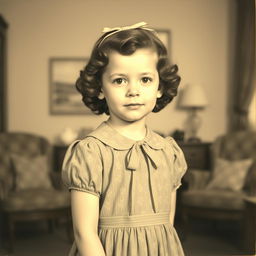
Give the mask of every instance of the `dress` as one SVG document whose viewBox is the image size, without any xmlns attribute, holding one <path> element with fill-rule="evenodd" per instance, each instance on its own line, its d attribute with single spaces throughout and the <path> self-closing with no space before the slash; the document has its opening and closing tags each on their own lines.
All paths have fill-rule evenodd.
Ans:
<svg viewBox="0 0 256 256">
<path fill-rule="evenodd" d="M 90 193 L 99 197 L 99 215 L 98 234 L 107 256 L 184 256 L 183 251 L 176 232 L 169 220 L 170 206 L 170 196 L 172 191 L 180 186 L 182 177 L 187 167 L 182 151 L 171 137 L 164 138 L 147 127 L 146 137 L 140 141 L 135 141 L 123 136 L 104 121 L 99 127 L 83 139 L 73 142 L 68 149 L 63 164 L 62 179 L 68 188 Z M 74 241 L 69 256 L 79 255 Z"/>
</svg>

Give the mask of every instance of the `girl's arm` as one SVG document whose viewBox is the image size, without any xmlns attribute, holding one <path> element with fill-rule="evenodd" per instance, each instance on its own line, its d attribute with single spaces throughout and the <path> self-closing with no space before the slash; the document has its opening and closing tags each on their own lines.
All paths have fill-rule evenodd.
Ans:
<svg viewBox="0 0 256 256">
<path fill-rule="evenodd" d="M 105 256 L 104 250 L 100 240 L 98 236 L 98 229 L 99 207 L 99 198 L 96 196 L 89 193 L 84 192 L 75 190 L 71 190 L 71 204 L 73 224 L 75 241 L 79 251 L 79 256 Z"/>
<path fill-rule="evenodd" d="M 173 226 L 174 224 L 174 220 L 176 208 L 176 190 L 174 190 L 171 194 L 171 205 L 170 218 L 170 222 Z"/>
</svg>

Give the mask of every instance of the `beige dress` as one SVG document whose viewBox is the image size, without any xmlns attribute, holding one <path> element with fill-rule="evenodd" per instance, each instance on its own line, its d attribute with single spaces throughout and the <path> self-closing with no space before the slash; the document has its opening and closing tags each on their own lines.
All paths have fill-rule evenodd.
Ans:
<svg viewBox="0 0 256 256">
<path fill-rule="evenodd" d="M 140 141 L 135 141 L 123 136 L 104 121 L 98 128 L 83 139 L 72 143 L 68 149 L 63 163 L 62 178 L 64 182 L 70 190 L 72 189 L 87 192 L 99 197 L 100 210 L 99 215 L 98 234 L 107 256 L 180 256 L 184 255 L 177 233 L 169 220 L 169 216 L 171 204 L 171 193 L 180 186 L 182 177 L 186 170 L 186 163 L 182 151 L 171 137 L 164 138 L 154 132 L 147 127 L 146 137 Z M 79 255 L 75 241 L 69 255 Z"/>
</svg>

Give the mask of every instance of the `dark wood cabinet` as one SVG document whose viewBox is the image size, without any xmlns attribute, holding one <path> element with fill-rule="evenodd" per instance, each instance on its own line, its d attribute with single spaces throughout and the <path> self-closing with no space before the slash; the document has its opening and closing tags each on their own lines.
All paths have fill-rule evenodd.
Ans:
<svg viewBox="0 0 256 256">
<path fill-rule="evenodd" d="M 53 152 L 54 150 L 53 155 L 54 156 L 53 161 L 54 171 L 61 172 L 62 168 L 62 166 L 65 154 L 67 150 L 68 146 L 62 145 L 54 145 Z"/>
<path fill-rule="evenodd" d="M 3 132 L 7 130 L 7 84 L 6 86 L 7 77 L 6 79 L 7 73 L 7 30 L 8 26 L 6 22 L 2 16 L 0 14 L 0 132 Z"/>
<path fill-rule="evenodd" d="M 205 142 L 198 143 L 182 142 L 178 142 L 179 145 L 183 151 L 184 154 L 188 165 L 189 170 L 190 169 L 196 169 L 209 170 L 211 166 L 210 147 L 211 143 Z"/>
</svg>

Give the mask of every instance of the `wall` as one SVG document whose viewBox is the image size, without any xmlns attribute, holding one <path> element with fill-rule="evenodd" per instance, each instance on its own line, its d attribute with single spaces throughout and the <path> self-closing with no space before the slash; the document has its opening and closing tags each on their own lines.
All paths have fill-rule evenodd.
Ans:
<svg viewBox="0 0 256 256">
<path fill-rule="evenodd" d="M 230 12 L 234 5 L 234 0 L 143 0 L 118 1 L 114 0 L 103 1 L 83 0 L 0 0 L 0 12 L 9 24 L 8 37 L 8 86 L 9 130 L 14 131 L 18 130 L 38 133 L 47 136 L 51 141 L 66 127 L 77 129 L 83 127 L 94 128 L 107 118 L 104 116 L 77 116 L 58 116 L 49 114 L 49 107 L 48 61 L 50 57 L 87 57 L 95 40 L 100 34 L 101 29 L 106 26 L 110 27 L 131 24 L 141 21 L 145 21 L 155 28 L 166 28 L 171 30 L 171 60 L 179 66 L 182 79 L 181 90 L 187 83 L 200 84 L 204 87 L 209 101 L 209 105 L 206 110 L 200 113 L 203 119 L 203 125 L 199 133 L 200 137 L 204 140 L 211 141 L 218 135 L 226 131 L 226 115 L 227 92 L 230 74 L 229 69 L 230 60 L 229 51 L 231 40 L 232 24 L 230 24 Z M 150 127 L 167 135 L 176 128 L 182 129 L 186 116 L 186 112 L 175 109 L 176 100 L 159 113 L 150 115 L 148 122 Z"/>
</svg>

